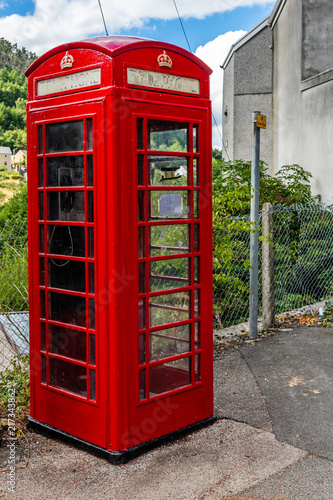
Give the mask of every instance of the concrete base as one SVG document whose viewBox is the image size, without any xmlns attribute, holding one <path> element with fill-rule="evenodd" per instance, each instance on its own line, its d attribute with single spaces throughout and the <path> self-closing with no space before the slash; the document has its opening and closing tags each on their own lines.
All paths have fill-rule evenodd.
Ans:
<svg viewBox="0 0 333 500">
<path fill-rule="evenodd" d="M 126 450 L 114 452 L 85 441 L 46 424 L 35 420 L 29 416 L 28 419 L 29 427 L 39 433 L 62 441 L 66 443 L 71 444 L 98 457 L 107 459 L 112 464 L 117 465 L 126 463 L 144 453 L 160 446 L 166 443 L 169 443 L 179 438 L 187 435 L 202 428 L 212 424 L 216 421 L 216 417 L 214 416 L 180 429 L 174 432 L 130 448 Z"/>
</svg>

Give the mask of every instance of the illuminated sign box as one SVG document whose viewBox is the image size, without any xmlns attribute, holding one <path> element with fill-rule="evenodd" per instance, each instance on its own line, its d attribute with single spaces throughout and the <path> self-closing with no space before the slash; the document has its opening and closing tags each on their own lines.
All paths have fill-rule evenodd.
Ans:
<svg viewBox="0 0 333 500">
<path fill-rule="evenodd" d="M 128 67 L 127 70 L 127 78 L 128 84 L 133 85 L 159 89 L 163 89 L 197 95 L 200 95 L 200 81 L 196 79 L 175 75 Z"/>
<path fill-rule="evenodd" d="M 101 84 L 101 68 L 96 68 L 87 70 L 47 79 L 41 80 L 37 82 L 37 96 L 41 96 L 74 90 L 80 90 L 89 87 Z"/>
</svg>

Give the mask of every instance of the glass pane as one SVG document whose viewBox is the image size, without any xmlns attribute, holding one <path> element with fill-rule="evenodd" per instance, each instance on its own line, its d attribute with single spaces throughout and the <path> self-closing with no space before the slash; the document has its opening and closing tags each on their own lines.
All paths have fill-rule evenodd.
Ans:
<svg viewBox="0 0 333 500">
<path fill-rule="evenodd" d="M 138 118 L 137 121 L 137 148 L 138 150 L 142 150 L 143 148 L 143 118 Z"/>
<path fill-rule="evenodd" d="M 140 370 L 139 373 L 139 399 L 140 401 L 146 399 L 146 370 Z"/>
<path fill-rule="evenodd" d="M 40 318 L 46 319 L 45 318 L 45 293 L 44 291 L 40 291 Z"/>
<path fill-rule="evenodd" d="M 40 323 L 41 333 L 41 349 L 42 351 L 46 351 L 46 327 L 45 323 Z"/>
<path fill-rule="evenodd" d="M 159 394 L 177 389 L 188 385 L 191 383 L 190 376 L 190 357 L 151 367 L 149 373 L 150 395 L 151 397 Z"/>
<path fill-rule="evenodd" d="M 144 293 L 145 293 L 145 263 L 139 263 L 139 294 Z"/>
<path fill-rule="evenodd" d="M 87 184 L 88 186 L 92 186 L 94 185 L 93 178 L 93 157 L 92 155 L 88 155 L 87 158 Z"/>
<path fill-rule="evenodd" d="M 93 131 L 92 122 L 92 118 L 88 118 L 86 121 L 87 131 L 87 148 L 88 150 L 92 150 L 93 148 Z"/>
<path fill-rule="evenodd" d="M 95 293 L 95 267 L 93 263 L 88 263 L 89 279 L 89 293 Z"/>
<path fill-rule="evenodd" d="M 45 286 L 45 262 L 44 258 L 41 258 L 40 261 L 40 284 L 41 286 Z"/>
<path fill-rule="evenodd" d="M 71 329 L 53 325 L 49 325 L 49 348 L 50 352 L 56 354 L 68 357 L 82 361 L 86 361 L 86 334 L 85 332 L 73 330 Z"/>
<path fill-rule="evenodd" d="M 49 153 L 75 151 L 79 151 L 83 150 L 83 120 L 77 120 L 75 121 L 71 121 L 46 125 L 46 152 Z"/>
<path fill-rule="evenodd" d="M 94 222 L 94 194 L 92 191 L 88 191 L 87 194 L 87 201 L 88 205 L 87 216 L 87 221 L 90 222 Z"/>
<path fill-rule="evenodd" d="M 39 219 L 42 220 L 44 219 L 44 194 L 43 192 L 39 192 Z"/>
<path fill-rule="evenodd" d="M 145 363 L 145 334 L 141 334 L 143 335 L 139 335 L 139 364 L 141 364 Z"/>
<path fill-rule="evenodd" d="M 93 227 L 89 227 L 88 230 L 88 257 L 90 258 L 94 258 L 94 229 Z"/>
<path fill-rule="evenodd" d="M 96 358 L 95 339 L 95 335 L 91 334 L 89 334 L 89 363 L 93 365 L 97 364 L 96 363 Z"/>
<path fill-rule="evenodd" d="M 193 191 L 193 217 L 195 218 L 199 218 L 199 191 Z"/>
<path fill-rule="evenodd" d="M 44 232 L 44 225 L 40 225 L 39 227 L 40 235 L 40 253 L 44 253 L 45 249 Z"/>
<path fill-rule="evenodd" d="M 179 292 L 170 294 L 151 297 L 149 301 L 150 311 L 150 326 L 152 327 L 186 320 L 190 318 L 189 299 L 189 292 Z"/>
<path fill-rule="evenodd" d="M 182 224 L 176 224 L 174 225 L 162 225 L 149 227 L 150 235 L 150 256 L 168 255 L 184 253 L 189 253 L 189 226 Z"/>
<path fill-rule="evenodd" d="M 194 158 L 193 161 L 193 184 L 194 186 L 198 186 L 199 184 L 199 160 L 196 158 Z"/>
<path fill-rule="evenodd" d="M 140 258 L 144 258 L 145 256 L 145 227 L 139 227 L 138 230 L 138 257 Z"/>
<path fill-rule="evenodd" d="M 78 395 L 86 397 L 87 395 L 87 381 L 86 368 L 81 366 L 76 365 L 69 362 L 57 359 L 49 358 L 50 380 L 50 385 L 60 388 Z"/>
<path fill-rule="evenodd" d="M 150 263 L 150 291 L 156 291 L 188 286 L 189 284 L 189 261 L 186 259 L 171 259 L 155 261 Z"/>
<path fill-rule="evenodd" d="M 200 322 L 196 322 L 194 325 L 194 343 L 195 349 L 200 349 Z"/>
<path fill-rule="evenodd" d="M 200 259 L 199 257 L 195 257 L 194 260 L 194 284 L 196 284 L 196 285 L 200 283 L 200 270 L 199 265 L 200 267 Z"/>
<path fill-rule="evenodd" d="M 73 186 L 84 186 L 84 156 L 63 156 L 47 159 L 47 178 L 48 186 L 62 186 L 66 187 Z"/>
<path fill-rule="evenodd" d="M 194 224 L 194 252 L 199 252 L 200 250 L 200 225 L 198 224 Z"/>
<path fill-rule="evenodd" d="M 61 191 L 57 192 L 49 192 L 47 196 L 48 210 L 48 216 L 49 220 L 72 221 L 84 222 L 85 218 L 84 209 L 84 193 L 80 191 Z"/>
<path fill-rule="evenodd" d="M 46 366 L 46 358 L 43 354 L 41 357 L 41 372 L 42 383 L 47 383 Z"/>
<path fill-rule="evenodd" d="M 145 299 L 139 299 L 138 315 L 139 321 L 139 328 L 140 330 L 144 328 L 145 328 Z"/>
<path fill-rule="evenodd" d="M 200 354 L 196 356 L 195 357 L 195 383 L 200 382 L 201 377 L 200 364 L 200 360 L 201 356 Z"/>
<path fill-rule="evenodd" d="M 193 128 L 193 153 L 198 152 L 198 125 L 194 125 Z"/>
<path fill-rule="evenodd" d="M 43 166 L 43 159 L 41 158 L 39 159 L 38 160 L 38 164 L 39 182 L 39 187 L 43 187 L 44 182 L 43 177 L 44 179 Z"/>
<path fill-rule="evenodd" d="M 145 220 L 145 207 L 144 203 L 145 199 L 145 195 L 144 191 L 138 191 L 138 221 L 141 222 Z"/>
<path fill-rule="evenodd" d="M 201 304 L 200 301 L 200 290 L 195 290 L 194 293 L 194 311 L 195 317 L 199 317 L 200 315 Z"/>
<path fill-rule="evenodd" d="M 148 159 L 149 176 L 148 185 L 165 186 L 186 186 L 189 184 L 188 165 L 188 159 L 183 157 L 167 156 L 149 156 Z"/>
<path fill-rule="evenodd" d="M 63 289 L 81 292 L 85 292 L 86 288 L 85 263 L 62 259 L 48 259 L 49 269 L 49 286 L 55 288 Z"/>
<path fill-rule="evenodd" d="M 96 374 L 95 370 L 91 370 L 90 368 L 89 372 L 90 380 L 90 400 L 96 401 Z"/>
<path fill-rule="evenodd" d="M 37 127 L 38 141 L 38 153 L 36 154 L 42 154 L 43 152 L 43 127 L 42 125 L 38 125 Z"/>
<path fill-rule="evenodd" d="M 144 156 L 142 155 L 138 155 L 137 162 L 137 168 L 138 182 L 138 186 L 143 186 L 144 184 L 144 173 L 143 169 L 144 165 Z"/>
<path fill-rule="evenodd" d="M 148 150 L 169 151 L 177 151 L 186 152 L 188 149 L 188 124 L 176 122 L 156 120 L 149 119 L 147 124 L 148 134 L 147 140 L 148 140 Z"/>
<path fill-rule="evenodd" d="M 160 220 L 184 218 L 189 218 L 189 191 L 149 191 L 150 211 L 150 220 Z"/>
<path fill-rule="evenodd" d="M 185 353 L 190 351 L 190 325 L 184 325 L 150 333 L 150 361 L 157 360 Z"/>
<path fill-rule="evenodd" d="M 67 323 L 78 326 L 86 327 L 86 306 L 85 297 L 81 297 L 53 292 L 49 292 L 49 309 L 50 319 L 56 321 Z"/>
<path fill-rule="evenodd" d="M 48 252 L 52 254 L 85 257 L 85 236 L 83 227 L 72 226 L 66 225 L 67 226 L 48 225 Z"/>
<path fill-rule="evenodd" d="M 93 330 L 95 329 L 95 301 L 94 299 L 90 299 L 88 300 L 89 304 L 89 328 Z"/>
</svg>

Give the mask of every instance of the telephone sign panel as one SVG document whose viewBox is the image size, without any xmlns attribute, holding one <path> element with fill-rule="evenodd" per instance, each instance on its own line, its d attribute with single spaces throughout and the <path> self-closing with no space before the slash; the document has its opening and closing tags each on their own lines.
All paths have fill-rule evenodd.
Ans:
<svg viewBox="0 0 333 500">
<path fill-rule="evenodd" d="M 178 47 L 160 42 L 128 37 L 102 37 L 63 45 L 53 49 L 33 63 L 26 73 L 28 77 L 29 235 L 30 324 L 31 338 L 31 425 L 39 431 L 72 440 L 115 463 L 123 462 L 165 440 L 213 422 L 212 361 L 211 107 L 209 97 L 209 68 L 195 56 Z"/>
</svg>

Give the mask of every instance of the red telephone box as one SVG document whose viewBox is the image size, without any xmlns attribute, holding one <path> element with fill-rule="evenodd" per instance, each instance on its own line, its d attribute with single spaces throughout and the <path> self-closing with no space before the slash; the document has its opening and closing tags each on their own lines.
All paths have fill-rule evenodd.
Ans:
<svg viewBox="0 0 333 500">
<path fill-rule="evenodd" d="M 39 430 L 76 443 L 118 464 L 170 438 L 213 422 L 212 334 L 211 111 L 209 92 L 209 68 L 195 56 L 178 47 L 160 42 L 131 37 L 103 37 L 62 45 L 48 52 L 28 68 L 28 175 L 31 361 L 31 425 Z"/>
</svg>

